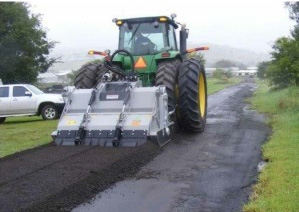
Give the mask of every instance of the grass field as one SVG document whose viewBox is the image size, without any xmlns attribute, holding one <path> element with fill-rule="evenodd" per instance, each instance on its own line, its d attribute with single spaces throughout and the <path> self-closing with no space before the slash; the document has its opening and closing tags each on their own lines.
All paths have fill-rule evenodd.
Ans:
<svg viewBox="0 0 299 212">
<path fill-rule="evenodd" d="M 51 121 L 45 121 L 40 117 L 12 117 L 6 119 L 5 123 L 0 125 L 0 158 L 23 150 L 28 149 L 48 143 L 51 141 L 51 132 L 54 131 L 57 126 L 57 120 Z"/>
<path fill-rule="evenodd" d="M 208 78 L 207 82 L 208 88 L 208 94 L 212 94 L 217 92 L 218 91 L 230 86 L 240 83 L 243 79 L 242 78 L 232 77 L 234 78 L 230 78 L 227 82 L 222 81 L 224 80 L 220 80 L 213 78 Z"/>
<path fill-rule="evenodd" d="M 259 83 L 259 87 L 255 95 L 252 99 L 252 104 L 259 112 L 268 113 L 269 115 L 269 123 L 273 129 L 273 133 L 270 139 L 263 147 L 263 157 L 270 162 L 268 162 L 263 172 L 260 174 L 258 183 L 254 186 L 254 190 L 251 196 L 251 201 L 243 207 L 245 212 L 299 212 L 299 88 L 294 87 L 277 91 L 271 91 L 265 83 Z"/>
<path fill-rule="evenodd" d="M 41 117 L 12 117 L 7 119 L 4 124 L 0 124 L 0 158 L 17 152 L 36 147 L 41 145 L 46 144 L 51 142 L 51 133 L 55 130 L 57 126 L 58 120 L 50 121 L 43 121 Z M 241 81 L 237 79 L 233 78 L 229 80 L 229 82 L 224 84 L 214 79 L 208 79 L 208 94 L 214 93 L 224 88 L 240 82 Z"/>
</svg>

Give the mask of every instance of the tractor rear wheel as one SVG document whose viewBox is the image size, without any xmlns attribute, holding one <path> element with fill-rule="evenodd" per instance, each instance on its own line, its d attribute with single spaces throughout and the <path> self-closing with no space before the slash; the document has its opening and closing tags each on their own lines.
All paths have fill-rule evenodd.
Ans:
<svg viewBox="0 0 299 212">
<path fill-rule="evenodd" d="M 204 67 L 197 59 L 192 58 L 184 61 L 181 65 L 179 69 L 178 88 L 179 86 L 179 102 L 178 106 L 179 110 L 179 116 L 180 118 L 179 123 L 182 128 L 187 131 L 202 132 L 205 128 L 207 112 L 207 90 L 206 77 Z"/>
<path fill-rule="evenodd" d="M 98 64 L 87 64 L 80 68 L 80 69 L 75 79 L 75 83 L 74 84 L 77 89 L 89 89 L 94 87 L 96 83 L 97 69 Z"/>
<path fill-rule="evenodd" d="M 155 79 L 155 84 L 156 86 L 163 85 L 166 87 L 166 91 L 168 96 L 168 109 L 169 111 L 173 111 L 175 109 L 177 102 L 176 88 L 177 84 L 178 68 L 178 66 L 180 62 L 179 60 L 175 60 L 171 61 L 159 62 L 158 66 Z"/>
</svg>

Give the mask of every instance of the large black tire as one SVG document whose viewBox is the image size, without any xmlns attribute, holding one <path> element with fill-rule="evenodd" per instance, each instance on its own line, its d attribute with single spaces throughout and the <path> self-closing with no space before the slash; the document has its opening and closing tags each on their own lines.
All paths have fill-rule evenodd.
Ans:
<svg viewBox="0 0 299 212">
<path fill-rule="evenodd" d="M 43 107 L 41 111 L 42 118 L 45 120 L 53 120 L 58 118 L 59 114 L 59 113 L 56 107 L 54 107 L 56 106 L 52 104 L 48 104 L 44 106 Z"/>
<path fill-rule="evenodd" d="M 176 91 L 178 72 L 178 67 L 181 61 L 177 60 L 172 60 L 174 61 L 169 61 L 159 62 L 157 70 L 155 80 L 155 84 L 156 86 L 163 85 L 166 87 L 166 91 L 168 96 L 168 109 L 169 111 L 173 111 L 176 107 L 177 101 Z"/>
<path fill-rule="evenodd" d="M 0 117 L 0 124 L 4 123 L 6 119 L 6 117 Z"/>
<path fill-rule="evenodd" d="M 207 87 L 205 70 L 203 65 L 201 65 L 199 61 L 193 58 L 184 61 L 179 68 L 178 86 L 179 90 L 179 102 L 178 106 L 179 112 L 179 123 L 181 128 L 186 131 L 201 132 L 204 130 L 206 122 L 207 110 Z"/>
<path fill-rule="evenodd" d="M 106 72 L 110 72 L 109 71 L 103 64 L 99 64 L 101 65 L 98 65 L 97 69 L 96 80 L 96 85 L 100 84 L 102 81 L 103 76 Z"/>
<path fill-rule="evenodd" d="M 94 87 L 96 83 L 97 69 L 98 64 L 94 64 L 90 63 L 92 64 L 87 64 L 80 68 L 80 69 L 76 77 L 75 82 L 74 84 L 77 89 L 89 89 Z"/>
</svg>

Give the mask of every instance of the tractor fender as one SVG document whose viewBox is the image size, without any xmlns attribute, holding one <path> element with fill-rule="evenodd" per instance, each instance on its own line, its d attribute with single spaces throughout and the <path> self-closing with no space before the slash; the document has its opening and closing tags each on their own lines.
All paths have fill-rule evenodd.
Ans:
<svg viewBox="0 0 299 212">
<path fill-rule="evenodd" d="M 160 53 L 155 56 L 155 58 L 156 64 L 160 64 L 159 63 L 164 61 L 173 60 L 178 59 L 176 60 L 182 61 L 183 59 L 180 53 L 176 51 L 169 51 L 168 54 L 169 52 L 169 56 L 167 57 L 163 57 L 162 54 L 164 53 Z"/>
</svg>

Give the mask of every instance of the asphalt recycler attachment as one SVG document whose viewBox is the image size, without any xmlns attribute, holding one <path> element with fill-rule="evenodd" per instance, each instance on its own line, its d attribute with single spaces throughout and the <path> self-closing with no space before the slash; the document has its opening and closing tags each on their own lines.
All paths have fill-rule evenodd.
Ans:
<svg viewBox="0 0 299 212">
<path fill-rule="evenodd" d="M 169 141 L 172 131 L 172 123 L 168 119 L 167 93 L 164 86 L 154 87 L 141 87 L 141 81 L 131 82 L 126 81 L 122 82 L 112 82 L 102 83 L 95 89 L 77 89 L 73 91 L 70 98 L 72 103 L 68 102 L 64 113 L 59 122 L 57 131 L 53 136 L 57 145 L 98 145 L 108 147 L 132 147 L 142 145 L 150 138 L 158 141 L 158 144 L 162 146 Z"/>
<path fill-rule="evenodd" d="M 124 113 L 127 105 L 130 98 L 130 94 L 131 86 L 129 83 L 125 89 L 125 93 L 124 97 L 123 106 L 116 126 L 115 133 L 113 141 L 113 146 L 118 147 L 120 145 L 120 141 L 123 133 L 122 128 L 122 127 L 124 120 Z"/>
<path fill-rule="evenodd" d="M 85 136 L 85 128 L 88 122 L 89 118 L 89 111 L 90 113 L 92 103 L 95 101 L 96 91 L 95 89 L 92 89 L 91 95 L 90 97 L 86 111 L 83 116 L 83 118 L 80 124 L 78 131 L 77 130 L 75 141 L 75 145 L 81 144 Z"/>
</svg>

